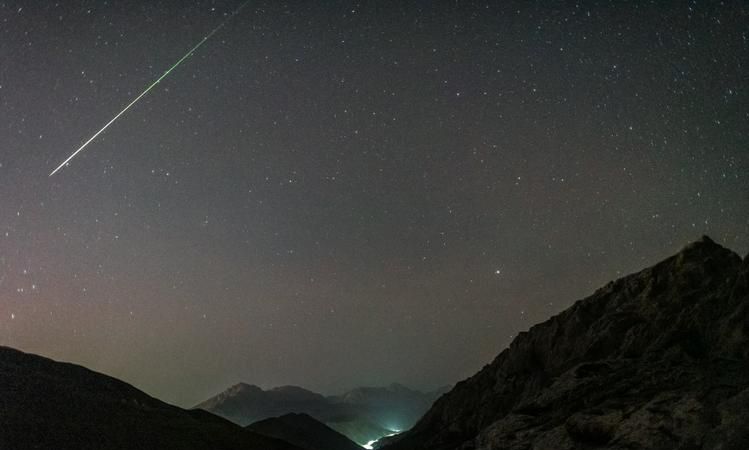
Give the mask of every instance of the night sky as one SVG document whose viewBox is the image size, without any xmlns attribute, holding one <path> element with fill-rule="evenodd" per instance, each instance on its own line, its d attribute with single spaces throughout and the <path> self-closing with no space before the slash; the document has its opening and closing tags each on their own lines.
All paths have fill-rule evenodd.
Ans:
<svg viewBox="0 0 749 450">
<path fill-rule="evenodd" d="M 749 11 L 744 2 L 468 2 L 250 1 L 244 9 L 54 177 L 47 174 L 240 5 L 241 1 L 0 1 L 0 344 L 84 365 L 122 379 L 166 401 L 188 407 L 240 380 L 267 387 L 291 383 L 330 394 L 356 386 L 400 382 L 423 390 L 458 381 L 490 361 L 518 333 L 560 311 L 608 281 L 656 262 L 704 234 L 744 255 L 749 251 Z"/>
</svg>

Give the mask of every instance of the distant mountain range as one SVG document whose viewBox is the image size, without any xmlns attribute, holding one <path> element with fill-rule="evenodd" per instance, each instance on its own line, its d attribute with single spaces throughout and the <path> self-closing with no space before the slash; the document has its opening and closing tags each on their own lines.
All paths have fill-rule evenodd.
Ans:
<svg viewBox="0 0 749 450">
<path fill-rule="evenodd" d="M 422 416 L 439 396 L 448 390 L 448 388 L 426 393 L 410 389 L 398 384 L 392 384 L 386 387 L 364 387 L 355 389 L 338 396 L 325 396 L 296 386 L 284 386 L 266 390 L 253 385 L 240 383 L 213 397 L 195 406 L 244 426 L 265 419 L 291 413 L 307 414 L 324 423 L 362 445 L 386 435 L 409 428 Z"/>
<path fill-rule="evenodd" d="M 731 450 L 749 449 L 749 257 L 743 259 L 705 237 L 653 267 L 610 283 L 563 312 L 521 334 L 493 362 L 443 396 L 410 431 L 377 443 L 386 450 L 473 450 L 674 449 Z"/>
</svg>

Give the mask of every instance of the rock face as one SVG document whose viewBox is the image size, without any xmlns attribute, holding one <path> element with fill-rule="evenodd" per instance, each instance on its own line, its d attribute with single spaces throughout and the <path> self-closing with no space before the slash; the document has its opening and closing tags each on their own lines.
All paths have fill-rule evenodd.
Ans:
<svg viewBox="0 0 749 450">
<path fill-rule="evenodd" d="M 258 434 L 283 440 L 306 450 L 361 450 L 361 447 L 341 434 L 306 414 L 287 414 L 279 417 L 266 419 L 252 424 L 245 428 Z"/>
<path fill-rule="evenodd" d="M 50 449 L 69 450 L 160 449 L 201 450 L 208 449 L 235 450 L 301 450 L 291 444 L 254 433 L 204 411 L 187 411 L 157 400 L 121 381 L 72 364 L 61 363 L 5 347 L 0 347 L 0 449 Z"/>
<path fill-rule="evenodd" d="M 653 267 L 610 283 L 558 315 L 520 335 L 493 362 L 443 396 L 411 430 L 388 441 L 385 450 L 509 449 L 516 450 L 615 449 L 749 449 L 749 257 L 743 259 L 705 237 Z"/>
</svg>

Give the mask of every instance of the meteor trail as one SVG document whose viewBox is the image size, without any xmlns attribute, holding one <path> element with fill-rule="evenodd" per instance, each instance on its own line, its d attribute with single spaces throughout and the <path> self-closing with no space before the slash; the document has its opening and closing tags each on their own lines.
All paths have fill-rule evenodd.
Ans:
<svg viewBox="0 0 749 450">
<path fill-rule="evenodd" d="M 193 47 L 173 65 L 158 78 L 108 122 L 98 131 L 85 142 L 49 174 L 50 177 L 59 171 L 90 143 L 137 102 L 176 68 L 185 60 L 201 47 L 204 43 L 223 27 L 229 20 L 240 12 L 250 0 L 246 0 L 222 22 Z"/>
</svg>

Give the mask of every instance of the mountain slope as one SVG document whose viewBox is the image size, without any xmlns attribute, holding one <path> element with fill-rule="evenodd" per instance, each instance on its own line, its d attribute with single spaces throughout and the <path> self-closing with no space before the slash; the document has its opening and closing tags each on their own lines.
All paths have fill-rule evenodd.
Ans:
<svg viewBox="0 0 749 450">
<path fill-rule="evenodd" d="M 249 425 L 246 429 L 265 436 L 277 438 L 293 444 L 305 450 L 361 450 L 361 447 L 341 434 L 306 414 L 287 414 L 279 417 L 266 419 Z"/>
<path fill-rule="evenodd" d="M 326 422 L 325 424 L 336 431 L 344 435 L 349 439 L 362 446 L 378 440 L 385 436 L 391 435 L 394 431 L 382 427 L 364 418 L 354 416 L 350 417 L 342 417 Z"/>
<path fill-rule="evenodd" d="M 493 362 L 443 396 L 410 431 L 387 441 L 386 450 L 509 449 L 661 449 L 665 448 L 700 449 L 749 449 L 749 380 L 749 262 L 705 237 L 653 267 L 613 282 L 558 315 L 520 335 Z"/>
<path fill-rule="evenodd" d="M 186 411 L 155 399 L 119 380 L 72 364 L 56 362 L 49 359 L 0 346 L 0 449 L 95 449 L 99 450 L 130 449 L 159 449 L 202 450 L 207 448 L 226 450 L 300 450 L 290 444 L 253 433 L 204 411 Z"/>
</svg>

